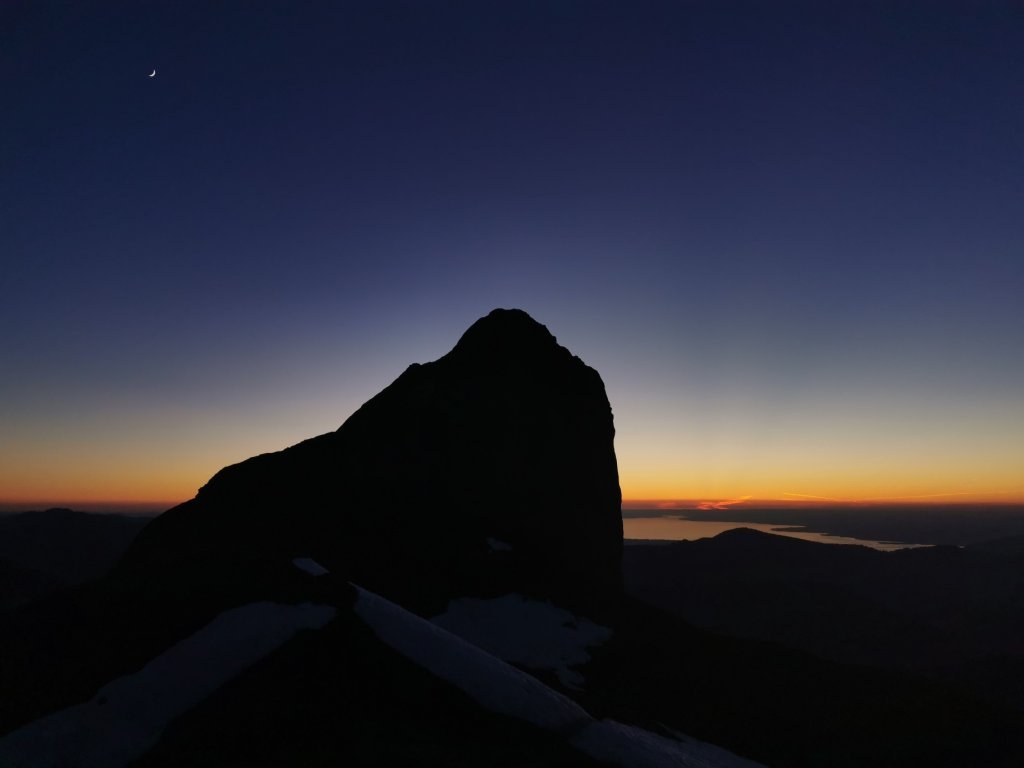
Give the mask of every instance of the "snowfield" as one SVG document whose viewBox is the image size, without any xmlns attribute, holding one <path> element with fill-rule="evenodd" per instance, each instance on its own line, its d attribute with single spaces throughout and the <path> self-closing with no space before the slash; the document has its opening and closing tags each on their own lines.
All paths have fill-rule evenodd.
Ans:
<svg viewBox="0 0 1024 768">
<path fill-rule="evenodd" d="M 119 768 L 140 757 L 155 744 L 169 721 L 198 704 L 223 684 L 275 650 L 302 629 L 323 628 L 336 614 L 334 606 L 309 604 L 291 605 L 260 601 L 226 611 L 197 632 L 156 657 L 136 673 L 121 677 L 101 688 L 92 700 L 45 716 L 0 739 L 0 767 L 5 768 Z"/>
<path fill-rule="evenodd" d="M 312 576 L 316 577 L 328 574 L 330 571 L 311 558 L 305 557 L 301 557 L 292 559 L 293 566 Z"/>
<path fill-rule="evenodd" d="M 579 689 L 585 682 L 583 675 L 569 667 L 585 664 L 590 658 L 587 648 L 600 645 L 611 637 L 611 630 L 581 618 L 548 602 L 535 600 L 514 593 L 492 599 L 459 598 L 450 602 L 445 612 L 433 618 L 433 623 L 504 660 L 530 668 L 554 671 L 564 686 Z"/>
<path fill-rule="evenodd" d="M 528 674 L 471 643 L 377 595 L 356 586 L 358 595 L 354 607 L 356 612 L 386 644 L 429 671 L 454 685 L 490 711 L 524 720 L 545 729 L 564 735 L 570 744 L 582 752 L 600 760 L 631 768 L 761 768 L 756 764 L 714 746 L 686 738 L 672 739 L 610 720 L 597 721 L 573 700 L 543 684 Z"/>
<path fill-rule="evenodd" d="M 375 594 L 357 587 L 358 595 L 354 609 L 384 643 L 436 675 L 451 682 L 490 711 L 522 719 L 549 730 L 568 731 L 587 723 L 591 716 L 572 700 L 546 686 L 531 676 L 426 620 Z"/>
<path fill-rule="evenodd" d="M 197 632 L 156 657 L 138 671 L 106 684 L 90 701 L 45 716 L 0 739 L 0 768 L 122 768 L 152 749 L 170 720 L 195 706 L 242 671 L 280 647 L 300 630 L 321 628 L 335 617 L 336 609 L 329 605 L 259 602 L 228 610 Z M 674 739 L 611 720 L 596 720 L 575 701 L 471 642 L 368 591 L 358 588 L 354 611 L 384 643 L 427 670 L 457 687 L 489 711 L 520 719 L 562 736 L 574 748 L 603 762 L 637 768 L 758 768 L 757 764 L 676 733 Z M 456 600 L 450 604 L 445 621 L 477 633 L 492 645 L 518 621 L 514 638 L 504 647 L 520 657 L 567 665 L 585 654 L 585 648 L 610 637 L 610 630 L 576 618 L 551 604 L 510 595 L 491 601 Z M 536 632 L 536 646 L 528 643 L 530 632 Z M 315 576 L 317 569 L 295 564 Z"/>
</svg>

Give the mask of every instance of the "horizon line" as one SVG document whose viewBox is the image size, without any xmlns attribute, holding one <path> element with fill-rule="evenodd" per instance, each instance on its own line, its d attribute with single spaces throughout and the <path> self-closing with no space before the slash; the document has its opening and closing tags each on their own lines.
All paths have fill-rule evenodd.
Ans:
<svg viewBox="0 0 1024 768">
<path fill-rule="evenodd" d="M 934 508 L 993 507 L 1024 507 L 1024 496 L 1008 499 L 963 499 L 963 493 L 914 496 L 874 497 L 867 499 L 832 499 L 806 495 L 796 499 L 741 497 L 729 499 L 702 498 L 623 498 L 621 504 L 622 511 L 650 510 L 673 511 L 726 512 L 740 510 L 775 509 L 817 509 L 903 507 Z M 160 514 L 188 500 L 89 499 L 85 500 L 55 499 L 0 499 L 0 514 L 63 508 L 86 512 Z"/>
<path fill-rule="evenodd" d="M 622 498 L 622 510 L 646 510 L 719 511 L 723 512 L 741 509 L 804 509 L 829 508 L 925 507 L 1013 507 L 1024 506 L 1024 495 L 1006 494 L 991 494 L 972 499 L 963 499 L 964 494 L 945 494 L 910 496 L 876 497 L 864 499 L 833 499 L 821 497 L 807 498 L 759 498 L 755 497 L 715 499 L 706 497 L 698 498 Z M 997 495 L 1013 498 L 992 499 Z"/>
</svg>

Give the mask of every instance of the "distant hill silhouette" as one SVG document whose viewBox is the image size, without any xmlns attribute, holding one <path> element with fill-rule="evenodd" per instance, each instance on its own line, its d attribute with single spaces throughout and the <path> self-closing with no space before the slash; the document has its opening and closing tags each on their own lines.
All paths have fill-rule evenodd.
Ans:
<svg viewBox="0 0 1024 768">
<path fill-rule="evenodd" d="M 54 508 L 46 510 L 5 514 L 0 514 L 0 607 L 8 607 L 38 596 L 58 587 L 78 584 L 104 575 L 123 554 L 136 535 L 150 520 L 143 518 L 109 514 L 91 514 L 63 508 Z"/>
<path fill-rule="evenodd" d="M 935 681 L 827 660 L 773 643 L 710 632 L 623 593 L 621 516 L 611 410 L 599 375 L 558 344 L 547 329 L 519 310 L 496 310 L 473 325 L 450 353 L 432 363 L 412 366 L 332 433 L 223 469 L 191 500 L 149 523 L 107 578 L 0 613 L 0 766 L 80 765 L 86 752 L 103 766 L 246 765 L 622 766 L 752 768 L 750 759 L 779 768 L 1024 765 L 1024 720 L 1017 711 Z"/>
<path fill-rule="evenodd" d="M 1024 709 L 1024 539 L 1017 537 L 963 548 L 937 547 L 880 552 L 866 547 L 821 544 L 740 528 L 709 539 L 627 548 L 624 569 L 628 592 L 705 628 L 736 635 L 778 642 L 838 661 L 873 665 L 953 681 L 981 695 L 997 695 Z"/>
</svg>

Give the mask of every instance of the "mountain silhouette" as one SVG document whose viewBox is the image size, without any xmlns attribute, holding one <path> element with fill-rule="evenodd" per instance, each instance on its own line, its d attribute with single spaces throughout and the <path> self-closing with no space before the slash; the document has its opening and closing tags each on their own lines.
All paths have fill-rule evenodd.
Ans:
<svg viewBox="0 0 1024 768">
<path fill-rule="evenodd" d="M 0 559 L 46 574 L 54 580 L 69 584 L 79 583 L 102 575 L 113 566 L 149 519 L 118 514 L 101 514 L 80 512 L 64 508 L 52 508 L 44 510 L 0 515 Z"/>
<path fill-rule="evenodd" d="M 1015 537 L 964 547 L 939 546 L 882 552 L 862 546 L 823 544 L 738 527 L 712 538 L 661 545 L 629 546 L 623 563 L 628 592 L 702 627 L 727 634 L 777 642 L 841 662 L 863 664 L 950 681 L 986 698 L 998 697 L 1024 711 L 1024 653 L 1020 642 L 1024 629 L 1024 538 Z"/>
<path fill-rule="evenodd" d="M 497 310 L 473 324 L 450 352 L 431 364 L 413 365 L 332 433 L 222 469 L 190 500 L 150 522 L 107 577 L 0 612 L 0 765 L 15 767 L 224 765 L 691 766 L 719 768 L 850 766 L 1019 766 L 1024 758 L 1021 714 L 938 683 L 828 660 L 770 643 L 709 632 L 623 593 L 622 530 L 612 415 L 601 378 L 523 311 Z"/>
<path fill-rule="evenodd" d="M 148 522 L 147 518 L 115 514 L 91 514 L 63 508 L 53 508 L 45 510 L 0 514 L 0 610 L 20 604 L 64 586 L 76 585 L 102 576 L 117 562 L 142 527 Z"/>
<path fill-rule="evenodd" d="M 435 362 L 411 365 L 399 378 L 355 412 L 340 428 L 277 453 L 261 455 L 219 471 L 194 499 L 167 512 L 142 531 L 121 566 L 126 573 L 226 557 L 310 556 L 333 571 L 407 605 L 440 607 L 455 594 L 506 592 L 513 589 L 588 603 L 621 585 L 622 527 L 611 408 L 599 375 L 560 345 L 547 329 L 523 311 L 498 309 L 470 326 L 453 350 Z M 505 544 L 499 553 L 487 540 Z"/>
</svg>

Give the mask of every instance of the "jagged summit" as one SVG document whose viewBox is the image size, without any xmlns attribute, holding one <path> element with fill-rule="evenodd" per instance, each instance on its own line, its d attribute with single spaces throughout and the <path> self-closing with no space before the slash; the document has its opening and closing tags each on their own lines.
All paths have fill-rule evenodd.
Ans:
<svg viewBox="0 0 1024 768">
<path fill-rule="evenodd" d="M 122 569 L 136 572 L 229 556 L 247 560 L 312 555 L 333 570 L 350 574 L 353 580 L 411 604 L 441 602 L 456 594 L 520 590 L 586 599 L 619 588 L 622 541 L 620 503 L 611 409 L 599 375 L 561 346 L 547 329 L 521 310 L 496 310 L 472 325 L 451 352 L 434 362 L 413 366 L 364 405 L 337 430 L 276 453 L 258 456 L 218 472 L 194 499 L 167 512 L 147 527 L 125 559 Z M 496 555 L 488 540 L 501 541 L 507 548 Z"/>
<path fill-rule="evenodd" d="M 554 355 L 571 357 L 571 353 L 557 343 L 557 339 L 547 328 L 521 309 L 499 309 L 494 310 L 470 326 L 450 353 L 443 360 L 464 360 L 483 357 L 497 363 L 520 362 L 538 357 Z"/>
</svg>

